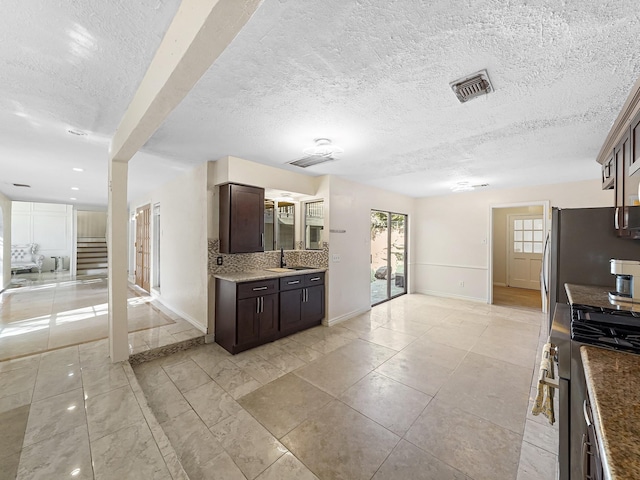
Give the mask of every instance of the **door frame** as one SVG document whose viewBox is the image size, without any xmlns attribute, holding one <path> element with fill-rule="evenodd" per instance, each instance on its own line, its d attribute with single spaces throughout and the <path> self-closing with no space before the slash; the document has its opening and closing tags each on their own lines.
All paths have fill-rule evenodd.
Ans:
<svg viewBox="0 0 640 480">
<path fill-rule="evenodd" d="M 400 296 L 405 295 L 409 292 L 408 285 L 408 258 L 409 220 L 409 214 L 396 212 L 388 210 L 382 210 L 371 207 L 370 212 L 369 221 L 371 226 L 371 213 L 375 211 L 387 214 L 387 245 L 388 249 L 387 262 L 387 272 L 391 272 L 391 219 L 393 215 L 400 215 L 404 216 L 404 249 L 405 249 L 403 265 L 404 273 L 404 287 L 403 292 L 392 295 L 391 292 L 391 279 L 389 274 L 387 277 L 387 298 L 378 302 L 371 304 L 371 297 L 369 301 L 372 307 L 386 302 Z M 369 251 L 371 256 L 371 240 L 369 243 Z M 369 288 L 371 289 L 371 284 Z M 371 290 L 369 294 L 371 295 Z"/>
<path fill-rule="evenodd" d="M 507 220 L 509 224 L 506 230 L 506 234 L 507 238 L 506 245 L 510 246 L 507 248 L 506 277 L 506 285 L 510 287 L 510 279 L 512 263 L 511 252 L 512 247 L 513 247 L 511 235 L 513 231 L 512 229 L 513 227 L 512 217 L 531 216 L 537 217 L 537 214 L 507 214 Z M 546 236 L 546 232 L 544 230 L 544 214 L 543 217 L 543 239 L 542 241 L 544 246 L 544 237 Z M 541 261 L 545 260 L 544 259 L 544 252 L 540 253 L 542 257 Z M 541 284 L 538 290 L 543 287 Z M 522 287 L 513 287 L 516 288 L 524 288 Z"/>
<path fill-rule="evenodd" d="M 493 268 L 494 258 L 493 254 L 494 216 L 494 210 L 498 209 L 519 207 L 538 206 L 542 206 L 543 210 L 543 235 L 545 238 L 549 234 L 551 222 L 550 211 L 550 200 L 541 200 L 539 201 L 522 202 L 501 204 L 494 204 L 489 206 L 489 230 L 488 253 L 489 264 L 487 270 L 487 291 L 486 296 L 487 300 L 487 304 L 493 304 Z M 547 302 L 542 300 L 542 312 L 547 313 L 548 309 Z M 545 260 L 543 256 L 543 269 Z M 541 289 L 544 287 L 541 284 Z"/>
</svg>

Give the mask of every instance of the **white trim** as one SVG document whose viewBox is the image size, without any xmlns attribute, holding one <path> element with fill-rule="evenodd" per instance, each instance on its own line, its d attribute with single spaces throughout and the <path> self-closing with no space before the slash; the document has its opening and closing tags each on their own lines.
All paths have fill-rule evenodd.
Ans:
<svg viewBox="0 0 640 480">
<path fill-rule="evenodd" d="M 438 297 L 458 299 L 471 301 L 479 303 L 486 303 L 486 300 L 483 298 L 466 296 L 462 295 L 444 293 L 439 291 L 426 290 L 424 291 L 418 291 L 415 293 Z"/>
<path fill-rule="evenodd" d="M 177 314 L 182 318 L 187 321 L 193 326 L 205 334 L 207 334 L 207 328 L 202 325 L 194 318 L 179 309 L 175 308 L 163 299 L 162 297 L 151 294 L 152 297 L 159 302 L 164 306 L 173 312 Z"/>
<path fill-rule="evenodd" d="M 479 270 L 486 270 L 489 268 L 486 266 L 462 265 L 456 264 L 446 264 L 427 262 L 421 262 L 419 263 L 415 263 L 412 265 L 419 266 L 434 266 L 452 268 L 472 269 Z"/>
<path fill-rule="evenodd" d="M 367 307 L 362 309 L 356 310 L 345 314 L 331 319 L 327 319 L 323 320 L 323 324 L 327 326 L 332 326 L 352 318 L 356 317 L 365 313 L 371 310 L 371 307 Z"/>
</svg>

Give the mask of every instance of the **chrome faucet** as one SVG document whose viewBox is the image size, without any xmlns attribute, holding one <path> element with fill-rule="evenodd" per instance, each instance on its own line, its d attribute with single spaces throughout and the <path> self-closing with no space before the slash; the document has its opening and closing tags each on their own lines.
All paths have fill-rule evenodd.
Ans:
<svg viewBox="0 0 640 480">
<path fill-rule="evenodd" d="M 281 247 L 280 264 L 280 268 L 282 268 L 286 267 L 286 262 L 285 260 L 283 247 Z"/>
</svg>

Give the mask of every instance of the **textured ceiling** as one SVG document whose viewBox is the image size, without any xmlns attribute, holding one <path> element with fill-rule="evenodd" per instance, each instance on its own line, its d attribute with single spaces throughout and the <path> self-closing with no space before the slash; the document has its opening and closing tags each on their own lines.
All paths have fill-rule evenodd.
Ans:
<svg viewBox="0 0 640 480">
<path fill-rule="evenodd" d="M 253 18 L 131 163 L 130 198 L 194 165 L 228 155 L 291 169 L 286 162 L 299 158 L 316 137 L 328 137 L 345 149 L 340 160 L 298 171 L 316 175 L 333 174 L 417 197 L 448 193 L 455 182 L 490 183 L 489 189 L 598 178 L 596 155 L 640 71 L 640 27 L 636 2 L 629 0 L 603 2 L 489 1 L 265 0 Z M 106 164 L 108 143 L 178 6 L 177 0 L 124 2 L 26 2 L 3 1 L 3 10 L 12 12 L 0 21 L 0 190 L 10 198 L 67 201 L 71 167 L 82 162 L 91 167 L 82 174 L 88 197 L 76 191 L 80 204 L 106 204 Z M 487 68 L 496 92 L 460 105 L 449 87 L 450 80 Z M 91 133 L 85 137 L 74 137 L 65 132 L 70 127 Z M 7 185 L 14 182 L 33 184 L 29 192 Z M 154 179 L 139 173 L 153 170 Z"/>
</svg>

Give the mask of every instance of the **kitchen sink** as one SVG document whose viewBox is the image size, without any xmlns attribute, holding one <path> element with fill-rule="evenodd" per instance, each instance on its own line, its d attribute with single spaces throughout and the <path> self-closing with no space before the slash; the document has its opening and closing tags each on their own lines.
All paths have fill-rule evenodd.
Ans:
<svg viewBox="0 0 640 480">
<path fill-rule="evenodd" d="M 286 267 L 292 270 L 303 270 L 314 269 L 318 267 L 300 266 L 293 266 L 289 267 Z"/>
<path fill-rule="evenodd" d="M 311 269 L 315 269 L 317 267 L 301 266 L 292 266 L 290 267 L 280 267 L 270 268 L 264 269 L 272 272 L 281 273 L 295 271 L 307 270 Z"/>
</svg>

